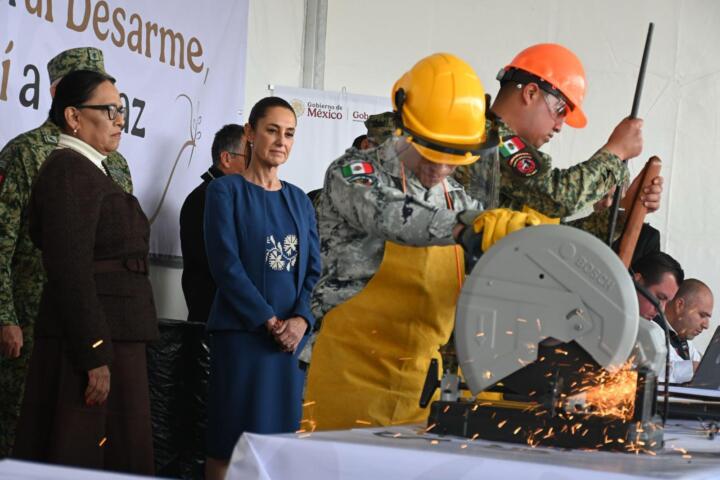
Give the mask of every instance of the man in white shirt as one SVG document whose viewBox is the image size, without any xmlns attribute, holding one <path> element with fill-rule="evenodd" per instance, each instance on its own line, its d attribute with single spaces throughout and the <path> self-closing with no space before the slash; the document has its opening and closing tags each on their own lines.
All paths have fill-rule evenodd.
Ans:
<svg viewBox="0 0 720 480">
<path fill-rule="evenodd" d="M 669 302 L 665 310 L 665 314 L 669 323 L 670 341 L 670 383 L 683 383 L 691 380 L 700 362 L 702 355 L 692 342 L 694 338 L 708 328 L 713 307 L 713 294 L 709 287 L 701 281 L 696 279 L 687 279 L 682 282 L 677 293 L 671 302 Z"/>
</svg>

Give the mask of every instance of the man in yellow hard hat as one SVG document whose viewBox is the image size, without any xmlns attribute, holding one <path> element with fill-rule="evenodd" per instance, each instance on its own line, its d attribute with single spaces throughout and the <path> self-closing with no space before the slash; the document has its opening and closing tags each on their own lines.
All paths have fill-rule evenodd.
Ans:
<svg viewBox="0 0 720 480">
<path fill-rule="evenodd" d="M 564 46 L 553 44 L 537 44 L 523 50 L 497 74 L 501 87 L 488 115 L 488 129 L 497 131 L 500 138 L 500 162 L 501 182 L 498 201 L 500 206 L 518 210 L 526 205 L 551 217 L 568 217 L 602 200 L 618 185 L 626 183 L 629 177 L 626 161 L 641 154 L 643 144 L 641 119 L 624 119 L 618 123 L 605 144 L 587 160 L 566 169 L 552 168 L 551 156 L 538 150 L 560 132 L 564 124 L 581 129 L 588 123 L 582 107 L 587 85 L 584 69 L 578 57 Z M 484 166 L 469 165 L 458 169 L 455 176 L 472 196 L 484 195 Z M 659 208 L 662 178 L 658 177 L 644 193 L 645 204 L 651 212 Z M 607 211 L 579 224 L 599 235 L 603 226 L 607 226 Z"/>
<path fill-rule="evenodd" d="M 340 429 L 363 425 L 384 425 L 424 421 L 428 415 L 418 405 L 427 367 L 452 332 L 456 300 L 464 277 L 463 256 L 459 243 L 469 250 L 485 249 L 508 232 L 545 221 L 539 215 L 502 209 L 480 212 L 481 205 L 450 177 L 457 166 L 481 162 L 491 163 L 497 152 L 497 139 L 486 139 L 484 89 L 471 66 L 451 54 L 436 54 L 422 59 L 395 83 L 391 97 L 400 131 L 377 148 L 364 151 L 352 149 L 329 166 L 317 206 L 323 270 L 312 297 L 313 312 L 322 326 L 312 351 L 305 396 L 304 429 Z"/>
</svg>

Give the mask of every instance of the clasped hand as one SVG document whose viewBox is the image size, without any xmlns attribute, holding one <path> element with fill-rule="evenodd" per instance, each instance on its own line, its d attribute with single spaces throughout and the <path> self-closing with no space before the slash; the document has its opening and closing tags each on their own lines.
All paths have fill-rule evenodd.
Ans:
<svg viewBox="0 0 720 480">
<path fill-rule="evenodd" d="M 84 395 L 86 405 L 91 406 L 98 406 L 104 404 L 109 394 L 111 382 L 111 374 L 108 365 L 103 365 L 92 369 L 87 372 L 88 376 L 88 383 Z"/>
<path fill-rule="evenodd" d="M 281 346 L 281 350 L 290 353 L 294 353 L 303 337 L 307 328 L 307 324 L 303 317 L 296 316 L 283 320 L 273 317 L 266 322 L 266 326 L 268 330 L 272 335 L 277 343 Z"/>
<path fill-rule="evenodd" d="M 21 327 L 14 325 L 7 325 L 5 326 L 0 326 L 0 356 L 11 359 L 19 357 L 23 346 L 23 335 Z"/>
</svg>

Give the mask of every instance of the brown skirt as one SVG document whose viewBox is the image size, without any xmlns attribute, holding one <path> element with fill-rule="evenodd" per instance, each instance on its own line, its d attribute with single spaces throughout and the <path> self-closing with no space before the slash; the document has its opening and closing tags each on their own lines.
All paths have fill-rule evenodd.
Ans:
<svg viewBox="0 0 720 480">
<path fill-rule="evenodd" d="M 66 353 L 62 339 L 36 337 L 17 432 L 13 456 L 20 459 L 105 470 L 143 474 L 154 474 L 154 465 L 145 343 L 127 342 L 113 342 L 114 360 L 110 368 L 111 374 L 109 396 L 103 406 L 85 406 L 84 395 L 88 379 L 86 372 L 75 369 Z"/>
</svg>

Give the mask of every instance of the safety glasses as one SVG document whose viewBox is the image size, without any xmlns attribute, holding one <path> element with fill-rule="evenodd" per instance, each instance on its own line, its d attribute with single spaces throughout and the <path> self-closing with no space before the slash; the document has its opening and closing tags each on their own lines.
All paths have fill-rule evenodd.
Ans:
<svg viewBox="0 0 720 480">
<path fill-rule="evenodd" d="M 556 120 L 564 119 L 569 112 L 569 107 L 565 101 L 555 96 L 545 92 L 543 92 L 543 96 L 552 118 Z"/>
</svg>

